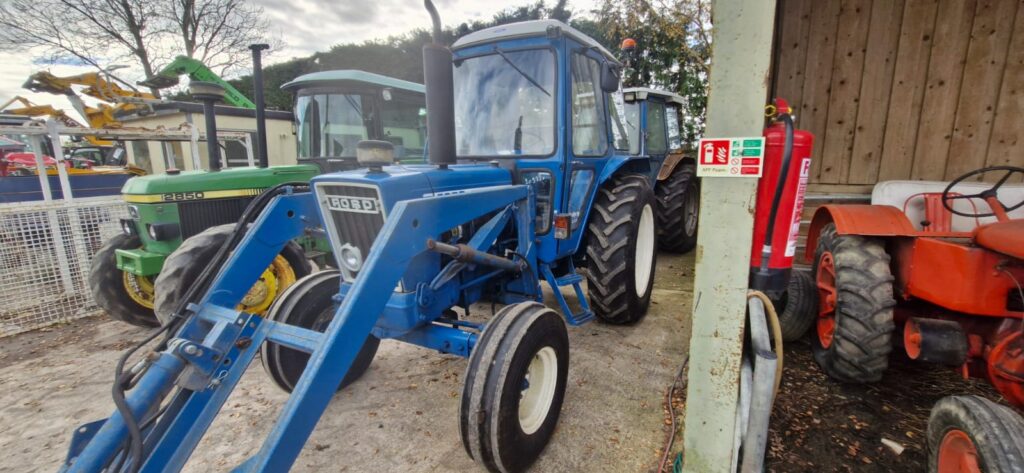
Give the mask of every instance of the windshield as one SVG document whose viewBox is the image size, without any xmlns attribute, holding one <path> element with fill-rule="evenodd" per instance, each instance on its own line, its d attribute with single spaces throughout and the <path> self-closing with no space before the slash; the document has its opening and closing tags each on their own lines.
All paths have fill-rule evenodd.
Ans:
<svg viewBox="0 0 1024 473">
<path fill-rule="evenodd" d="M 298 158 L 323 157 L 355 157 L 357 142 L 368 139 L 366 123 L 371 119 L 362 95 L 350 94 L 312 94 L 298 97 L 295 110 L 298 133 Z"/>
<path fill-rule="evenodd" d="M 456 61 L 454 72 L 457 157 L 542 156 L 553 154 L 555 147 L 555 60 L 553 51 L 545 49 L 507 51 Z"/>
</svg>

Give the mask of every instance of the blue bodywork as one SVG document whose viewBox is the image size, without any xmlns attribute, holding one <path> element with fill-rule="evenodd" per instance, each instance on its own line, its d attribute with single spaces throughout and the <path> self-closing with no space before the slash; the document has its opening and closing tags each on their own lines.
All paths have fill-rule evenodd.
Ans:
<svg viewBox="0 0 1024 473">
<path fill-rule="evenodd" d="M 549 47 L 557 57 L 556 120 L 556 150 L 548 157 L 533 158 L 506 156 L 442 167 L 427 165 L 390 166 L 378 172 L 362 170 L 320 175 L 311 181 L 312 192 L 295 192 L 273 198 L 247 232 L 182 325 L 177 334 L 129 393 L 128 403 L 136 419 L 145 419 L 163 405 L 160 415 L 144 425 L 145 449 L 141 471 L 179 471 L 262 345 L 268 341 L 313 354 L 261 450 L 234 471 L 280 472 L 290 468 L 369 334 L 401 340 L 443 352 L 469 356 L 483 326 L 450 318 L 448 310 L 482 301 L 506 303 L 542 299 L 541 279 L 551 285 L 568 323 L 576 325 L 592 318 L 572 258 L 580 252 L 590 208 L 599 187 L 619 171 L 645 173 L 653 183 L 658 169 L 645 158 L 629 157 L 626 150 L 616 150 L 609 121 L 607 151 L 603 156 L 577 157 L 572 152 L 569 54 L 580 53 L 605 62 L 608 55 L 570 36 L 548 34 L 472 45 L 455 51 L 455 60 L 505 50 Z M 345 277 L 335 298 L 341 303 L 324 333 L 269 320 L 234 309 L 261 273 L 289 241 L 308 232 L 327 232 L 337 256 L 344 243 L 332 228 L 334 220 L 379 212 L 383 221 L 357 272 Z M 84 425 L 74 436 L 65 471 L 94 472 L 119 459 L 128 434 L 124 418 L 116 411 L 108 420 Z M 434 240 L 517 262 L 523 270 L 513 271 L 492 265 L 468 263 L 429 249 Z M 583 309 L 572 312 L 557 286 L 573 286 Z M 333 187 L 366 189 L 367 194 L 357 199 L 328 193 Z M 558 217 L 571 221 L 565 238 L 557 238 L 551 222 Z M 548 228 L 538 232 L 538 222 Z"/>
</svg>

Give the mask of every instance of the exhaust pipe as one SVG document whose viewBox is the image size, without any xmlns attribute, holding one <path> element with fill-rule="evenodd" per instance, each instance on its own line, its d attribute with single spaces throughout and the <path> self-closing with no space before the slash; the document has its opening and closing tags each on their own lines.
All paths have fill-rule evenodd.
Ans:
<svg viewBox="0 0 1024 473">
<path fill-rule="evenodd" d="M 192 96 L 203 103 L 205 126 L 210 168 L 211 172 L 221 171 L 220 150 L 217 134 L 217 130 L 215 112 L 215 103 L 222 100 L 225 95 L 225 90 L 221 85 L 212 82 L 192 81 L 189 88 Z"/>
<path fill-rule="evenodd" d="M 456 162 L 455 145 L 453 66 L 452 52 L 442 44 L 442 30 L 439 15 L 431 0 L 424 0 L 425 6 L 431 17 L 433 25 L 432 43 L 423 46 L 424 76 L 426 96 L 428 147 L 429 161 L 443 169 Z"/>
<path fill-rule="evenodd" d="M 269 49 L 269 45 L 265 44 L 254 44 L 249 46 L 252 52 L 253 64 L 253 79 L 254 95 L 256 111 L 257 133 L 258 163 L 261 168 L 269 167 L 267 145 L 267 137 L 265 111 L 265 104 L 263 78 L 262 63 L 262 51 Z"/>
</svg>

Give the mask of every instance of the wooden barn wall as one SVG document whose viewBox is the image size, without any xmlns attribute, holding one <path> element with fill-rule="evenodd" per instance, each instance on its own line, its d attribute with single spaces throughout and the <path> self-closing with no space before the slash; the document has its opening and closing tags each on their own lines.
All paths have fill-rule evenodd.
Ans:
<svg viewBox="0 0 1024 473">
<path fill-rule="evenodd" d="M 1024 166 L 1024 0 L 781 0 L 772 85 L 773 95 L 789 99 L 797 114 L 797 126 L 810 130 L 816 137 L 811 178 L 815 188 L 851 189 L 862 192 L 877 181 L 898 179 L 948 180 L 970 170 L 985 166 L 1005 164 Z"/>
</svg>

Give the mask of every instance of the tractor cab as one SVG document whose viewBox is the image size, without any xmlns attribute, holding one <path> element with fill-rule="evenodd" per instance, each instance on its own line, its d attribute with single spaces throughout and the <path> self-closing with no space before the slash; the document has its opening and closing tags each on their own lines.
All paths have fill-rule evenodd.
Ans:
<svg viewBox="0 0 1024 473">
<path fill-rule="evenodd" d="M 626 128 L 629 136 L 630 154 L 648 156 L 660 164 L 670 155 L 682 157 L 682 139 L 679 126 L 679 115 L 684 99 L 677 94 L 662 90 L 647 88 L 634 87 L 623 89 Z"/>
<path fill-rule="evenodd" d="M 356 157 L 357 144 L 364 140 L 377 140 L 390 142 L 393 146 L 395 160 L 401 163 L 423 162 L 426 137 L 426 111 L 423 85 L 359 70 L 338 70 L 312 73 L 301 76 L 283 85 L 282 89 L 294 92 L 296 97 L 294 108 L 299 162 L 317 164 L 324 173 L 358 168 Z"/>
</svg>

